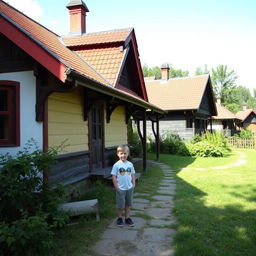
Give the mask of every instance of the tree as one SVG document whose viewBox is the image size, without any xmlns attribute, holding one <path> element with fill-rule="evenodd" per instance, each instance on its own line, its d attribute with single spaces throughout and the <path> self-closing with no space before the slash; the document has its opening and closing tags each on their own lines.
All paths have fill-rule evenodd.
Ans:
<svg viewBox="0 0 256 256">
<path fill-rule="evenodd" d="M 197 75 L 201 75 L 208 74 L 211 72 L 207 69 L 207 64 L 205 64 L 204 67 L 205 68 L 197 67 L 195 73 L 193 74 Z"/>
<path fill-rule="evenodd" d="M 218 65 L 216 68 L 211 70 L 212 75 L 211 75 L 213 87 L 214 92 L 216 97 L 219 96 L 225 101 L 226 94 L 228 90 L 233 89 L 236 87 L 235 82 L 236 81 L 238 77 L 234 70 L 229 71 L 227 65 Z"/>
<path fill-rule="evenodd" d="M 151 68 L 146 64 L 145 63 L 142 67 L 143 75 L 145 77 L 150 77 L 152 76 L 156 78 L 154 79 L 161 79 L 161 68 L 159 66 L 155 66 Z M 189 74 L 190 73 L 186 70 L 179 69 L 175 69 L 170 65 L 172 64 L 168 64 L 170 68 L 169 74 L 169 78 L 182 77 L 188 76 Z"/>
</svg>

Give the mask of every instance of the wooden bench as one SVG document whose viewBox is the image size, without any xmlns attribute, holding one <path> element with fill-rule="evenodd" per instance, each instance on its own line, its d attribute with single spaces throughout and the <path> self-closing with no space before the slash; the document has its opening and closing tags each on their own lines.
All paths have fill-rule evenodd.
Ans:
<svg viewBox="0 0 256 256">
<path fill-rule="evenodd" d="M 58 207 L 60 208 L 59 209 L 70 214 L 70 216 L 77 216 L 82 215 L 88 213 L 96 213 L 96 220 L 99 221 L 100 221 L 99 210 L 99 206 L 98 201 L 97 199 L 93 199 L 91 200 L 87 200 L 72 202 L 64 203 Z"/>
</svg>

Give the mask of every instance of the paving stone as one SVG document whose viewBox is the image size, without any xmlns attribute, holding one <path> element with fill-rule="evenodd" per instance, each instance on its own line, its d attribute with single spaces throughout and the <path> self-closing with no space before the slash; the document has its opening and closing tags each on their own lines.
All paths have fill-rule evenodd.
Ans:
<svg viewBox="0 0 256 256">
<path fill-rule="evenodd" d="M 149 200 L 140 198 L 134 198 L 133 201 L 133 203 L 142 203 L 146 204 L 149 203 Z"/>
<path fill-rule="evenodd" d="M 148 196 L 148 193 L 140 193 L 136 192 L 133 194 L 135 199 L 136 197 L 139 198 L 139 197 Z"/>
<path fill-rule="evenodd" d="M 152 197 L 154 198 L 152 199 L 165 201 L 169 201 L 173 200 L 173 197 L 171 196 L 159 195 L 157 195 Z"/>
<path fill-rule="evenodd" d="M 150 216 L 157 219 L 160 218 L 171 218 L 172 216 L 169 208 L 147 208 L 149 209 L 145 209 L 145 213 Z"/>
<path fill-rule="evenodd" d="M 176 193 L 175 190 L 167 190 L 161 189 L 156 192 L 162 194 L 174 195 Z"/>
<path fill-rule="evenodd" d="M 151 241 L 158 242 L 163 241 L 168 242 L 166 241 L 172 242 L 172 241 L 175 231 L 174 229 L 166 228 L 145 228 L 143 233 L 142 236 L 143 241 Z"/>
<path fill-rule="evenodd" d="M 126 240 L 130 241 L 135 240 L 138 232 L 137 230 L 133 230 L 127 229 L 124 227 L 120 227 L 119 229 L 113 228 L 109 228 L 104 231 L 102 235 L 102 238 L 105 239 L 121 240 Z"/>
<path fill-rule="evenodd" d="M 176 223 L 177 222 L 173 219 L 169 220 L 155 219 L 151 219 L 153 220 L 149 220 L 148 223 L 148 224 L 153 226 L 162 227 L 169 226 Z"/>
<path fill-rule="evenodd" d="M 133 209 L 140 210 L 144 210 L 148 205 L 149 204 L 137 203 L 133 203 L 132 207 L 130 208 Z"/>
<path fill-rule="evenodd" d="M 141 255 L 150 256 L 173 256 L 174 254 L 174 250 L 173 250 L 170 242 L 155 242 L 149 241 L 151 242 L 142 241 L 141 242 L 137 242 L 137 251 L 132 255 L 131 256 L 143 256 Z M 131 255 L 129 253 L 128 256 L 130 256 Z"/>
<path fill-rule="evenodd" d="M 152 203 L 151 201 L 150 207 L 153 208 L 153 207 L 156 208 L 165 208 L 172 209 L 174 206 L 174 202 L 172 201 L 153 201 Z"/>
</svg>

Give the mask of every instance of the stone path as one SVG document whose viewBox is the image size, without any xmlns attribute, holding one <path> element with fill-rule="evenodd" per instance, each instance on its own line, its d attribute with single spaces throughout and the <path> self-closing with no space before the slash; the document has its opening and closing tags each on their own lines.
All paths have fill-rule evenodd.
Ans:
<svg viewBox="0 0 256 256">
<path fill-rule="evenodd" d="M 170 256 L 174 254 L 172 246 L 172 242 L 175 231 L 172 226 L 175 222 L 174 216 L 172 214 L 172 209 L 174 205 L 173 196 L 175 193 L 176 186 L 172 171 L 169 166 L 158 162 L 151 161 L 151 163 L 159 165 L 164 172 L 164 178 L 160 184 L 157 194 L 153 196 L 154 201 L 150 201 L 143 198 L 144 194 L 135 192 L 134 196 L 133 205 L 131 212 L 131 216 L 135 224 L 134 228 L 129 226 L 120 227 L 116 226 L 116 220 L 115 218 L 102 235 L 101 239 L 97 243 L 93 245 L 92 249 L 97 255 L 134 256 L 139 256 L 143 255 L 152 256 Z"/>
</svg>

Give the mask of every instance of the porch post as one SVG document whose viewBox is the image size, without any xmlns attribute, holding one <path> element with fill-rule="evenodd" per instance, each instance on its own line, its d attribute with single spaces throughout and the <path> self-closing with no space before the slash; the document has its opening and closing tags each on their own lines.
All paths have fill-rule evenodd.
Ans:
<svg viewBox="0 0 256 256">
<path fill-rule="evenodd" d="M 144 110 L 143 113 L 143 138 L 142 142 L 143 152 L 143 171 L 146 171 L 147 167 L 147 149 L 146 144 L 147 140 L 146 125 L 146 110 Z"/>
<path fill-rule="evenodd" d="M 157 161 L 159 161 L 160 157 L 159 158 L 160 154 L 160 146 L 159 131 L 159 117 L 157 113 L 156 120 L 157 118 L 156 125 L 156 153 Z"/>
</svg>

